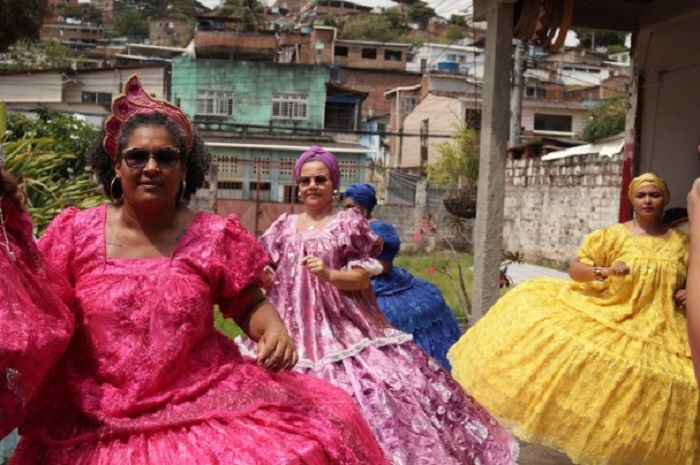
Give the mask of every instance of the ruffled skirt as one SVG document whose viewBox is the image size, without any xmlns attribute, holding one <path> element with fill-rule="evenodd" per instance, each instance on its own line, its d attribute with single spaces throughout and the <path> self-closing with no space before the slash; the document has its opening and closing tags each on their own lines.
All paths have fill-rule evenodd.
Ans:
<svg viewBox="0 0 700 465">
<path fill-rule="evenodd" d="M 521 284 L 504 296 L 448 353 L 455 378 L 504 425 L 525 441 L 538 443 L 566 452 L 576 463 L 602 465 L 610 464 L 691 465 L 700 463 L 700 416 L 698 391 L 690 358 L 618 331 L 563 303 L 559 296 L 566 282 L 544 279 Z"/>
<path fill-rule="evenodd" d="M 232 465 L 270 464 L 297 465 L 335 464 L 362 465 L 387 463 L 384 455 L 373 436 L 366 422 L 350 397 L 331 385 L 294 373 L 271 374 L 250 363 L 245 363 L 227 377 L 198 397 L 180 403 L 170 402 L 165 408 L 138 416 L 115 418 L 82 415 L 68 408 L 56 409 L 41 426 L 33 425 L 23 432 L 23 436 L 10 465 L 39 464 L 102 465 L 187 465 L 213 464 Z"/>
<path fill-rule="evenodd" d="M 353 355 L 318 366 L 297 369 L 313 374 L 342 388 L 355 398 L 389 459 L 395 465 L 467 464 L 504 465 L 515 463 L 517 455 L 517 442 L 471 397 L 462 389 L 442 367 L 414 344 L 407 342 L 399 344 L 370 345 Z"/>
<path fill-rule="evenodd" d="M 447 357 L 447 351 L 461 337 L 461 331 L 454 315 L 440 295 L 434 295 L 438 290 L 424 281 L 416 279 L 411 289 L 387 295 L 377 295 L 377 300 L 382 312 L 390 323 L 398 329 L 413 336 L 413 342 L 441 364 L 448 372 L 451 368 Z"/>
</svg>

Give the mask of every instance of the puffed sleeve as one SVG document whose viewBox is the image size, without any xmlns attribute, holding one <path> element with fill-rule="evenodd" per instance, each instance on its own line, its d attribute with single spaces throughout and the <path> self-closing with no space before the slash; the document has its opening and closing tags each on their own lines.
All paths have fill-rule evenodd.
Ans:
<svg viewBox="0 0 700 465">
<path fill-rule="evenodd" d="M 37 260 L 37 268 L 31 267 L 23 260 L 10 260 L 7 255 L 0 253 L 0 356 L 0 438 L 22 422 L 28 404 L 44 381 L 46 375 L 62 355 L 72 336 L 74 327 L 74 316 L 58 294 L 53 291 L 59 278 L 54 279 L 41 265 L 41 260 Z M 19 244 L 26 250 L 33 250 L 38 257 L 31 235 L 24 238 L 26 244 Z"/>
<path fill-rule="evenodd" d="M 51 283 L 55 290 L 59 293 L 66 303 L 71 304 L 73 298 L 72 289 L 76 286 L 73 271 L 73 261 L 75 253 L 74 228 L 75 219 L 80 210 L 71 206 L 59 214 L 50 224 L 38 242 L 38 247 L 43 258 L 46 274 L 57 279 L 52 279 Z"/>
<path fill-rule="evenodd" d="M 369 224 L 365 217 L 355 209 L 348 209 L 338 215 L 344 215 L 340 222 L 339 238 L 342 245 L 342 253 L 345 264 L 342 270 L 349 270 L 355 267 L 361 267 L 368 271 L 371 275 L 376 276 L 381 274 L 383 270 L 380 262 L 374 258 L 382 250 L 382 240 L 370 229 Z"/>
<path fill-rule="evenodd" d="M 279 263 L 282 244 L 281 238 L 289 215 L 285 214 L 280 215 L 258 240 L 258 243 L 269 258 L 271 265 L 276 268 L 277 264 Z"/>
<path fill-rule="evenodd" d="M 577 255 L 581 262 L 588 265 L 603 266 L 608 266 L 612 265 L 611 255 L 615 252 L 612 241 L 613 235 L 609 228 L 604 229 L 595 231 L 587 235 L 584 239 L 583 244 Z"/>
<path fill-rule="evenodd" d="M 239 312 L 237 297 L 243 290 L 251 286 L 263 287 L 262 276 L 263 268 L 268 264 L 268 258 L 253 236 L 240 224 L 237 215 L 231 215 L 226 218 L 222 229 L 216 241 L 210 256 L 210 277 L 215 294 L 214 298 L 224 316 L 231 317 Z"/>
</svg>

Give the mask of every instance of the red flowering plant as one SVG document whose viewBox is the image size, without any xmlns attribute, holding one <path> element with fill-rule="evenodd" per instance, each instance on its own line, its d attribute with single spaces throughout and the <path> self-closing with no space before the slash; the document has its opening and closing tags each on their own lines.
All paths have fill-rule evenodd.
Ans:
<svg viewBox="0 0 700 465">
<path fill-rule="evenodd" d="M 465 223 L 464 219 L 453 215 L 448 218 L 448 226 L 452 234 L 448 236 L 438 225 L 431 213 L 418 220 L 418 230 L 412 235 L 414 242 L 420 243 L 427 237 L 433 237 L 439 242 L 447 245 L 449 249 L 449 257 L 438 261 L 432 266 L 428 267 L 427 272 L 431 276 L 437 273 L 447 276 L 462 308 L 466 316 L 467 324 L 471 327 L 472 319 L 472 304 L 467 289 L 466 276 L 460 256 L 454 243 L 459 240 L 472 246 L 472 240 Z M 522 258 L 519 252 L 509 252 L 503 251 L 499 277 L 499 288 L 510 287 L 513 283 L 508 273 L 508 266 L 514 263 L 521 263 Z M 456 274 L 451 266 L 453 261 L 457 269 Z"/>
<path fill-rule="evenodd" d="M 472 304 L 467 290 L 466 277 L 460 256 L 454 244 L 455 240 L 462 239 L 471 245 L 471 239 L 467 233 L 467 229 L 463 219 L 456 216 L 451 216 L 449 220 L 449 227 L 453 234 L 450 238 L 439 226 L 431 213 L 418 220 L 418 229 L 412 236 L 414 241 L 418 244 L 422 243 L 425 237 L 433 237 L 438 241 L 447 245 L 450 252 L 449 257 L 438 261 L 432 266 L 428 267 L 427 272 L 431 276 L 437 273 L 447 276 L 468 321 L 471 322 L 472 308 Z M 455 274 L 451 266 L 453 261 L 456 265 L 457 271 L 455 276 Z"/>
</svg>

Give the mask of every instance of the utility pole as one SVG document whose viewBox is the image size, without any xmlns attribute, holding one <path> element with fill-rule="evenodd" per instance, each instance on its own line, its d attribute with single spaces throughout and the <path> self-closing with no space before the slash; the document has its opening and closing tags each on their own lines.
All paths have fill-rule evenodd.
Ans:
<svg viewBox="0 0 700 465">
<path fill-rule="evenodd" d="M 522 49 L 522 43 L 519 39 L 515 39 L 514 42 L 515 47 L 513 77 L 513 86 L 511 96 L 511 118 L 510 123 L 509 146 L 512 147 L 518 145 L 520 141 L 522 122 L 522 104 L 524 80 L 523 74 L 525 70 Z"/>
</svg>

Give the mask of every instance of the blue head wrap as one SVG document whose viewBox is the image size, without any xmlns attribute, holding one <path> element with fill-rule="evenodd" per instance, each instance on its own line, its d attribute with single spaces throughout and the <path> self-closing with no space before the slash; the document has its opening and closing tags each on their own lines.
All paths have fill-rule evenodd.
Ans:
<svg viewBox="0 0 700 465">
<path fill-rule="evenodd" d="M 380 260 L 391 262 L 400 250 L 401 241 L 393 226 L 388 223 L 377 221 L 371 221 L 369 225 L 372 231 L 380 237 L 383 241 L 383 248 L 381 253 L 376 258 Z"/>
<path fill-rule="evenodd" d="M 346 189 L 345 193 L 345 197 L 353 200 L 356 204 L 361 206 L 371 213 L 377 202 L 376 193 L 374 187 L 369 184 L 353 184 Z"/>
</svg>

